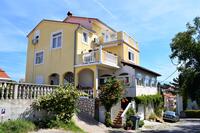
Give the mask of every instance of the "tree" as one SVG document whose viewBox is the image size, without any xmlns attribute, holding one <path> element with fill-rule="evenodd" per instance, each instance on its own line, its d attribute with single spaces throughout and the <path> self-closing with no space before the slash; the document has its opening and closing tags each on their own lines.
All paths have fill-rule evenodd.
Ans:
<svg viewBox="0 0 200 133">
<path fill-rule="evenodd" d="M 170 57 L 172 60 L 177 59 L 179 65 L 178 69 L 180 73 L 179 78 L 179 87 L 185 100 L 186 99 L 191 98 L 192 100 L 196 100 L 199 104 L 200 106 L 200 97 L 199 99 L 200 91 L 200 83 L 199 85 L 200 77 L 200 17 L 196 17 L 193 21 L 193 24 L 191 24 L 187 23 L 186 28 L 187 26 L 187 30 L 183 32 L 178 32 L 180 33 L 176 34 L 172 41 L 170 45 L 172 54 L 171 53 Z M 186 100 L 184 103 L 186 104 Z"/>
<path fill-rule="evenodd" d="M 111 125 L 110 115 L 110 111 L 113 105 L 117 103 L 122 97 L 123 87 L 121 81 L 120 81 L 115 78 L 109 78 L 111 79 L 107 80 L 105 84 L 101 86 L 100 87 L 100 91 L 99 98 L 104 107 L 105 107 L 106 111 L 105 115 L 106 119 L 105 122 L 106 120 L 106 125 L 109 126 Z"/>
</svg>

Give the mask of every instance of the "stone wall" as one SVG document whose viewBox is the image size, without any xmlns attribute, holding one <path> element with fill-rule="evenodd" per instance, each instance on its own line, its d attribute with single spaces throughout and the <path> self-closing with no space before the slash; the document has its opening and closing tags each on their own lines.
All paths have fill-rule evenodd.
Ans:
<svg viewBox="0 0 200 133">
<path fill-rule="evenodd" d="M 39 97 L 53 92 L 58 86 L 45 85 L 29 84 L 23 84 L 8 82 L 0 82 L 0 122 L 3 121 L 10 119 L 25 118 L 32 119 L 36 119 L 48 115 L 45 113 L 31 110 L 30 106 L 35 99 L 39 98 Z M 95 114 L 95 99 L 93 99 L 86 97 L 82 97 L 78 99 L 77 104 L 78 109 L 82 112 L 86 113 L 94 118 Z M 5 114 L 4 112 L 5 109 Z"/>
<path fill-rule="evenodd" d="M 95 116 L 95 99 L 83 98 L 79 98 L 77 102 L 77 107 L 80 111 L 85 113 L 93 117 Z"/>
<path fill-rule="evenodd" d="M 25 100 L 19 99 L 13 100 L 13 99 L 11 100 L 0 100 L 0 111 L 1 121 L 4 121 L 10 119 L 14 119 L 26 117 L 27 116 L 22 115 L 25 114 L 23 113 L 30 109 L 30 106 L 33 101 L 34 100 Z M 5 110 L 5 114 L 1 114 L 1 112 L 4 108 Z"/>
</svg>

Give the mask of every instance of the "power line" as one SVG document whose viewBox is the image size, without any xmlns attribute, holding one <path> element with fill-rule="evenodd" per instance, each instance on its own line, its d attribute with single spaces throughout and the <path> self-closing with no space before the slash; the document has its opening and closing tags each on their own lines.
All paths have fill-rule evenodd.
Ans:
<svg viewBox="0 0 200 133">
<path fill-rule="evenodd" d="M 167 78 L 160 82 L 161 83 L 167 80 L 168 79 L 178 71 L 178 69 L 177 68 L 179 67 L 177 67 L 175 71 L 168 76 Z M 186 63 L 182 63 L 180 66 L 181 68 L 183 64 L 184 64 Z"/>
<path fill-rule="evenodd" d="M 179 70 L 177 69 L 172 73 L 171 73 L 167 78 L 160 82 L 161 83 L 167 80 L 168 79 Z"/>
</svg>

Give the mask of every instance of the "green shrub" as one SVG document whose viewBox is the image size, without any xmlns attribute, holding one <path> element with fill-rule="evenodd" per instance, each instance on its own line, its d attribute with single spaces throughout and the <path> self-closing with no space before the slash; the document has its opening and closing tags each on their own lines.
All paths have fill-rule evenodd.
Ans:
<svg viewBox="0 0 200 133">
<path fill-rule="evenodd" d="M 156 120 L 156 115 L 153 113 L 151 113 L 149 117 L 149 120 Z"/>
<path fill-rule="evenodd" d="M 135 110 L 131 108 L 129 108 L 126 114 L 126 121 L 129 121 L 131 116 L 135 115 Z"/>
<path fill-rule="evenodd" d="M 64 87 L 60 87 L 58 88 L 53 92 L 49 94 L 42 96 L 36 101 L 32 104 L 32 107 L 35 109 L 39 110 L 43 110 L 47 111 L 47 113 L 51 114 L 58 119 L 66 123 L 70 121 L 73 115 L 73 114 L 76 110 L 76 102 L 80 94 L 74 87 L 75 86 L 68 84 L 70 85 L 68 85 Z"/>
<path fill-rule="evenodd" d="M 139 127 L 143 127 L 144 123 L 143 119 L 142 121 L 141 119 L 139 122 Z"/>
<path fill-rule="evenodd" d="M 100 89 L 99 98 L 102 104 L 105 108 L 107 112 L 109 112 L 113 105 L 119 102 L 119 101 L 122 97 L 123 90 L 123 86 L 120 80 L 119 80 L 115 78 L 107 80 L 105 84 L 101 86 L 100 85 Z"/>
<path fill-rule="evenodd" d="M 36 127 L 32 122 L 24 120 L 11 120 L 9 121 L 5 121 L 7 122 L 0 123 L 0 133 L 26 133 L 30 131 L 33 131 Z"/>
<path fill-rule="evenodd" d="M 105 125 L 108 127 L 112 126 L 111 116 L 110 112 L 105 112 Z"/>
<path fill-rule="evenodd" d="M 162 116 L 163 104 L 163 99 L 161 95 L 159 94 L 155 94 L 157 95 L 145 95 L 134 97 L 136 103 L 139 104 L 143 104 L 145 107 L 145 109 L 147 105 L 151 103 L 153 103 L 154 107 L 154 111 L 156 115 L 160 117 Z"/>
<path fill-rule="evenodd" d="M 200 110 L 186 110 L 184 111 L 186 115 L 186 117 L 193 118 L 200 118 Z"/>
<path fill-rule="evenodd" d="M 83 130 L 76 125 L 73 121 L 69 121 L 68 123 L 64 123 L 64 122 L 57 119 L 58 120 L 52 120 L 47 124 L 49 128 L 61 128 L 66 130 L 80 133 L 85 132 Z"/>
<path fill-rule="evenodd" d="M 133 125 L 133 122 L 130 120 L 129 119 L 126 123 L 126 127 L 131 127 L 132 129 Z"/>
<path fill-rule="evenodd" d="M 162 117 L 162 114 L 163 110 L 161 106 L 161 108 L 157 107 L 156 108 L 155 106 L 154 111 L 156 115 L 156 116 L 161 117 Z"/>
</svg>

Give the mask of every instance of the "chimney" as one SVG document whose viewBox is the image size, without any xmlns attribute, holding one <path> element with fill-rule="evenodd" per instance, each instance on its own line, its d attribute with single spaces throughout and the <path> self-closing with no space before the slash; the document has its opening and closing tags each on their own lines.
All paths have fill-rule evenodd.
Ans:
<svg viewBox="0 0 200 133">
<path fill-rule="evenodd" d="M 67 14 L 69 18 L 71 15 L 72 17 L 72 14 L 69 10 Z"/>
</svg>

